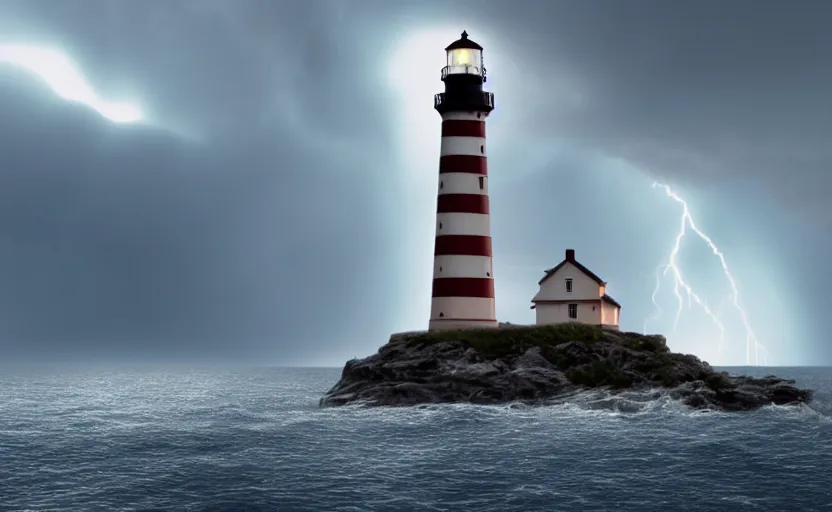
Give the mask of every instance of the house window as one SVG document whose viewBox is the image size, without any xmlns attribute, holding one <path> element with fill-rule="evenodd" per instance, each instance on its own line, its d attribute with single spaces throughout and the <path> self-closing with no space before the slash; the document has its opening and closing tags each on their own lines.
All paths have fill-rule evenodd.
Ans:
<svg viewBox="0 0 832 512">
<path fill-rule="evenodd" d="M 577 312 L 578 304 L 568 304 L 568 317 L 571 319 L 577 319 Z"/>
<path fill-rule="evenodd" d="M 479 187 L 482 191 L 484 188 L 484 177 L 479 177 Z"/>
<path fill-rule="evenodd" d="M 566 292 L 568 293 L 572 293 L 573 289 L 573 280 L 570 278 L 566 278 L 568 279 L 565 279 Z"/>
</svg>

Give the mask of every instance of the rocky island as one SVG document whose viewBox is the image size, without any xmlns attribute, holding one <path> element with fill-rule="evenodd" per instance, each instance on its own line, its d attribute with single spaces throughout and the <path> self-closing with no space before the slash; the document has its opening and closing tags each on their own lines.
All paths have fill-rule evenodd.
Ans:
<svg viewBox="0 0 832 512">
<path fill-rule="evenodd" d="M 808 403 L 812 397 L 812 391 L 797 388 L 794 381 L 771 376 L 762 377 L 736 376 L 714 370 L 710 365 L 694 356 L 670 352 L 663 336 L 614 331 L 581 323 L 538 326 L 506 326 L 496 329 L 408 333 L 395 335 L 375 354 L 363 359 L 353 359 L 346 363 L 339 381 L 320 401 L 321 406 L 360 404 L 375 406 L 404 406 L 444 403 L 498 404 L 517 402 L 542 406 L 558 398 L 589 388 L 603 388 L 611 391 L 665 389 L 673 397 L 694 408 L 728 411 L 748 411 L 772 404 L 778 405 Z"/>
</svg>

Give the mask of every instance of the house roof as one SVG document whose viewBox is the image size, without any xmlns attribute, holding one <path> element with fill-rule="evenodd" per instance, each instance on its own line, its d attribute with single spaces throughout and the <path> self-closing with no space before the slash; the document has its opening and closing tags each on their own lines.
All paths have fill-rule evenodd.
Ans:
<svg viewBox="0 0 832 512">
<path fill-rule="evenodd" d="M 539 281 L 539 285 L 547 280 L 566 264 L 570 263 L 587 276 L 594 280 L 600 285 L 606 285 L 606 282 L 577 261 L 575 259 L 575 254 L 573 249 L 567 249 L 565 253 L 565 259 L 560 263 L 554 267 L 545 271 L 544 277 Z"/>
<path fill-rule="evenodd" d="M 538 303 L 551 304 L 563 304 L 576 302 L 574 299 L 563 299 L 561 300 L 541 300 L 543 301 L 533 300 L 531 301 L 533 304 L 530 309 L 535 309 Z M 614 299 L 606 294 L 600 297 L 600 301 L 606 302 L 620 309 L 621 309 L 621 305 Z M 578 302 L 592 302 L 592 300 L 579 300 Z"/>
<path fill-rule="evenodd" d="M 621 306 L 621 305 L 610 296 L 606 294 L 601 297 L 603 301 L 613 305 L 614 306 L 618 307 L 620 310 Z"/>
</svg>

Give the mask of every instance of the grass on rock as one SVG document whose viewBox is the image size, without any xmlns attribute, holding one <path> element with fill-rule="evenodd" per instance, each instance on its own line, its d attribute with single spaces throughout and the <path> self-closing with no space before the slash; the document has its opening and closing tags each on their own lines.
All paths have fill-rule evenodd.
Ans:
<svg viewBox="0 0 832 512">
<path fill-rule="evenodd" d="M 570 342 L 593 343 L 601 341 L 617 341 L 626 347 L 641 351 L 668 352 L 664 337 L 606 330 L 599 326 L 576 323 L 560 324 L 536 326 L 512 326 L 496 329 L 478 329 L 451 331 L 434 331 L 415 333 L 407 337 L 407 343 L 413 346 L 423 346 L 442 342 L 453 341 L 461 342 L 473 348 L 485 358 L 493 359 L 522 354 L 530 348 L 539 347 L 545 357 L 546 349 Z"/>
</svg>

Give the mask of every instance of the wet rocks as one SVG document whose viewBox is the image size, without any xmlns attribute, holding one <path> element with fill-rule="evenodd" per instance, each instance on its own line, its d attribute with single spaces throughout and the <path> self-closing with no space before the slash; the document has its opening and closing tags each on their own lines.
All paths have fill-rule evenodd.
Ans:
<svg viewBox="0 0 832 512">
<path fill-rule="evenodd" d="M 583 388 L 634 389 L 667 388 L 671 395 L 692 407 L 731 411 L 752 410 L 766 405 L 805 403 L 811 401 L 811 391 L 797 388 L 794 381 L 771 376 L 760 378 L 730 375 L 715 370 L 694 356 L 669 352 L 664 337 L 611 331 L 592 326 L 566 325 L 525 327 L 507 326 L 501 329 L 415 333 L 394 337 L 375 354 L 366 358 L 348 361 L 338 382 L 320 401 L 321 406 L 337 406 L 357 403 L 379 406 L 405 406 L 439 403 L 457 403 L 494 404 L 514 402 L 542 404 Z"/>
</svg>

